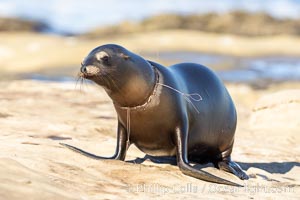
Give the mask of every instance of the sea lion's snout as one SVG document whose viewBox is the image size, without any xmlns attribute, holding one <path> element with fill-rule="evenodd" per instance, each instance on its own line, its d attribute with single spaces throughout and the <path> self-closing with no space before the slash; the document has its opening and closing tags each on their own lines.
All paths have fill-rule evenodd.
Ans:
<svg viewBox="0 0 300 200">
<path fill-rule="evenodd" d="M 83 74 L 85 78 L 90 78 L 99 74 L 100 73 L 100 69 L 98 67 L 91 65 L 85 66 L 83 65 L 80 70 L 82 74 Z"/>
</svg>

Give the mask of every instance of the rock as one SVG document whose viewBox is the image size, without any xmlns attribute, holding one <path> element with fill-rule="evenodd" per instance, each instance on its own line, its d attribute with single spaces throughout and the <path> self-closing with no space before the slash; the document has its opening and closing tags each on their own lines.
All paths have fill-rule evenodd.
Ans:
<svg viewBox="0 0 300 200">
<path fill-rule="evenodd" d="M 46 30 L 49 29 L 48 25 L 43 22 L 36 21 L 30 20 L 21 19 L 13 18 L 0 18 L 0 32 L 7 31 L 14 31 L 33 32 L 41 32 Z"/>
</svg>

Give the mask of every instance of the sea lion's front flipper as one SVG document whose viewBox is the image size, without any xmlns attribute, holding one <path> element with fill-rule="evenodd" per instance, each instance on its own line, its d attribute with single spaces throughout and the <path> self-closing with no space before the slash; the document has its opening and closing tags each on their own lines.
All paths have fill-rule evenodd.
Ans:
<svg viewBox="0 0 300 200">
<path fill-rule="evenodd" d="M 76 152 L 88 157 L 99 160 L 102 159 L 108 159 L 125 160 L 127 149 L 127 132 L 123 125 L 119 122 L 118 122 L 117 141 L 117 145 L 115 153 L 112 157 L 104 157 L 95 155 L 78 148 L 64 143 L 60 143 L 60 145 L 61 145 Z"/>
</svg>

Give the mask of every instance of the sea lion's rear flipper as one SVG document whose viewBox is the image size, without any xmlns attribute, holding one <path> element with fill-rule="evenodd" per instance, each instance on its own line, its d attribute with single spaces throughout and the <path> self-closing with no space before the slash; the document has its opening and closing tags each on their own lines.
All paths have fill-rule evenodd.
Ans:
<svg viewBox="0 0 300 200">
<path fill-rule="evenodd" d="M 189 164 L 187 153 L 187 132 L 181 131 L 178 127 L 175 131 L 175 139 L 177 147 L 177 163 L 181 171 L 186 175 L 194 177 L 198 179 L 208 181 L 210 182 L 223 184 L 235 186 L 239 187 L 243 187 L 243 185 L 238 184 L 221 178 L 213 175 L 207 172 L 195 168 Z"/>
<path fill-rule="evenodd" d="M 225 171 L 229 172 L 235 175 L 241 179 L 244 180 L 248 180 L 249 178 L 249 176 L 243 171 L 239 165 L 231 160 L 229 156 L 229 159 L 223 160 L 219 162 L 218 163 L 218 168 Z"/>
</svg>

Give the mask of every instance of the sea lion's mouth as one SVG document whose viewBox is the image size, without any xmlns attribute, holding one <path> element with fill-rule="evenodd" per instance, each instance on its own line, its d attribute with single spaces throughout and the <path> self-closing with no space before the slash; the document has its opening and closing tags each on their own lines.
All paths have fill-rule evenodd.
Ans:
<svg viewBox="0 0 300 200">
<path fill-rule="evenodd" d="M 79 77 L 87 79 L 90 79 L 96 76 L 96 74 L 85 73 L 79 72 L 78 75 Z"/>
</svg>

